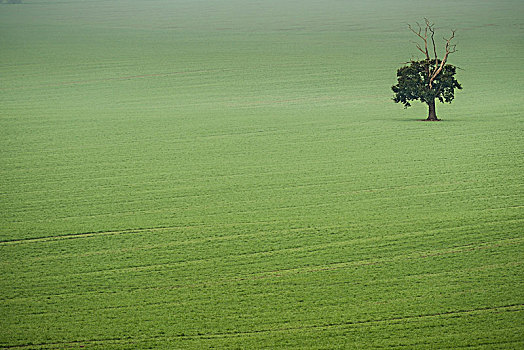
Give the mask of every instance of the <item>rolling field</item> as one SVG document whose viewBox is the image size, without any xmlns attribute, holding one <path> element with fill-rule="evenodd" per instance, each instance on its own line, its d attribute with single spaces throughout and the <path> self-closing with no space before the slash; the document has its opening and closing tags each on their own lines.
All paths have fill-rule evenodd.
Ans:
<svg viewBox="0 0 524 350">
<path fill-rule="evenodd" d="M 27 349 L 280 349 L 442 348 L 524 349 L 524 163 L 523 159 L 524 123 L 524 3 L 519 0 L 482 1 L 340 0 L 148 0 L 23 0 L 21 4 L 0 4 L 0 348 Z M 396 69 L 418 55 L 407 25 L 426 16 L 438 25 L 438 39 L 457 27 L 458 49 L 449 62 L 461 67 L 456 77 L 463 86 L 452 105 L 437 104 L 438 123 L 419 122 L 428 112 L 420 102 L 406 110 L 391 101 Z"/>
</svg>

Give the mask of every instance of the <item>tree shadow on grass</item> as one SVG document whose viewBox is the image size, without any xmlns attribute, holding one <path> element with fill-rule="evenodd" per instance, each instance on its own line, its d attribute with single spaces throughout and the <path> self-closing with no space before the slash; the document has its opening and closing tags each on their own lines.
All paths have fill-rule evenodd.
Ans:
<svg viewBox="0 0 524 350">
<path fill-rule="evenodd" d="M 428 121 L 425 117 L 424 119 L 418 118 L 398 118 L 400 119 L 395 119 L 395 120 L 403 122 L 425 122 L 430 124 L 433 123 L 438 124 L 444 122 L 444 123 L 451 122 L 464 121 L 461 119 L 440 119 L 437 121 Z"/>
</svg>

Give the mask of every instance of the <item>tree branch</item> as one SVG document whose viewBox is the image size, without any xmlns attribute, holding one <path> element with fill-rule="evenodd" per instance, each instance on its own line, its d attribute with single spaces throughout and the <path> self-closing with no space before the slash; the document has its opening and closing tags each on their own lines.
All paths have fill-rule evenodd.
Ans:
<svg viewBox="0 0 524 350">
<path fill-rule="evenodd" d="M 424 51 L 417 43 L 417 49 L 418 49 L 425 55 L 428 60 L 430 59 L 428 49 L 428 40 L 427 42 L 428 27 L 425 28 L 425 32 L 423 37 L 422 32 L 422 28 L 418 22 L 416 22 L 418 27 L 418 31 L 412 28 L 413 27 L 409 24 L 408 23 L 408 28 L 416 35 L 424 41 L 424 45 L 425 47 Z"/>
<path fill-rule="evenodd" d="M 415 47 L 419 50 L 424 54 L 425 54 L 424 50 L 422 49 L 418 43 L 414 42 L 413 43 L 417 46 Z"/>
<path fill-rule="evenodd" d="M 431 34 L 431 38 L 433 49 L 434 56 L 435 58 L 435 62 L 437 59 L 437 55 L 436 46 L 434 38 L 435 32 L 434 27 L 434 23 L 430 23 L 428 19 L 426 17 L 425 19 L 427 28 L 428 28 Z"/>
<path fill-rule="evenodd" d="M 409 23 L 407 27 L 424 42 L 424 50 L 419 43 L 415 42 L 416 48 L 425 55 L 427 62 L 426 70 L 429 81 L 429 88 L 432 89 L 432 84 L 433 82 L 443 69 L 447 61 L 449 54 L 456 52 L 456 45 L 451 43 L 452 39 L 454 39 L 456 30 L 452 30 L 449 38 L 444 38 L 445 42 L 445 53 L 443 59 L 439 61 L 434 37 L 435 33 L 434 23 L 432 23 L 426 18 L 424 18 L 425 22 L 425 27 L 423 32 L 422 26 L 416 21 L 417 29 L 414 29 Z M 434 69 L 431 68 L 431 62 L 430 53 L 428 49 L 428 34 L 433 49 L 434 63 Z"/>
<path fill-rule="evenodd" d="M 445 41 L 446 39 L 445 50 L 445 54 L 440 64 L 437 69 L 437 67 L 438 61 L 435 62 L 436 68 L 432 75 L 431 76 L 429 82 L 429 86 L 431 90 L 432 87 L 432 83 L 434 80 L 442 70 L 446 62 L 449 55 L 450 54 L 456 52 L 456 44 L 451 44 L 451 40 L 455 37 L 455 34 L 456 30 L 452 30 L 452 33 L 449 39 L 444 38 Z"/>
</svg>

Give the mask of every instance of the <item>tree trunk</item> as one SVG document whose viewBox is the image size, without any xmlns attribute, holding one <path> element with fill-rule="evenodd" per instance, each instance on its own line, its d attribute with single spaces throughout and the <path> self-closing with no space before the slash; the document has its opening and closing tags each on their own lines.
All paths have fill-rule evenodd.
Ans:
<svg viewBox="0 0 524 350">
<path fill-rule="evenodd" d="M 428 102 L 427 102 L 429 109 L 428 117 L 427 120 L 430 121 L 437 121 L 439 120 L 436 115 L 436 111 L 435 100 L 433 97 L 433 99 Z"/>
</svg>

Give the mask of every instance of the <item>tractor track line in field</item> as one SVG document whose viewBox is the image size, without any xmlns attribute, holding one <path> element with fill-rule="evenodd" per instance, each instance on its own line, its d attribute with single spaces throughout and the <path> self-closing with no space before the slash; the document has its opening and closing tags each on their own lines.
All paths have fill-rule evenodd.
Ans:
<svg viewBox="0 0 524 350">
<path fill-rule="evenodd" d="M 332 180 L 316 183 L 311 183 L 295 185 L 277 185 L 240 188 L 236 190 L 236 194 L 247 193 L 265 193 L 273 191 L 288 191 L 293 190 L 323 188 L 327 186 L 340 186 L 346 184 L 351 184 L 351 181 L 338 181 Z M 143 194 L 148 195 L 157 194 L 155 198 L 140 200 L 133 200 L 119 201 L 126 204 L 154 202 L 160 199 L 184 199 L 211 198 L 215 197 L 217 193 L 196 194 L 186 193 L 175 195 L 164 190 L 148 190 L 146 191 L 134 191 L 133 195 Z M 427 185 L 414 185 L 410 186 L 381 187 L 361 189 L 341 192 L 336 197 L 358 196 L 364 194 L 414 190 L 427 188 Z M 19 214 L 25 214 L 28 212 L 37 212 L 41 211 L 43 205 L 49 206 L 53 203 L 63 203 L 63 198 L 58 198 L 54 199 L 49 199 L 33 200 L 24 206 L 20 206 L 16 209 L 9 212 L 10 215 Z M 437 191 L 427 192 L 410 195 L 415 197 L 419 197 L 435 195 L 441 195 L 453 193 L 472 192 L 479 193 L 486 190 L 484 186 L 479 185 L 463 188 L 444 189 Z M 73 201 L 77 204 L 82 204 L 91 202 L 94 200 L 102 200 L 114 197 L 114 193 L 92 196 L 87 199 Z M 440 183 L 439 187 L 465 185 L 468 183 Z M 31 193 L 44 193 L 44 191 L 33 191 L 29 192 L 25 192 L 24 195 Z M 407 198 L 409 195 L 398 195 L 394 198 Z M 227 193 L 231 190 L 227 188 L 218 193 Z M 384 199 L 390 199 L 391 197 L 385 195 Z M 246 202 L 256 202 L 254 200 Z M 187 191 L 186 187 L 182 189 Z"/>
<path fill-rule="evenodd" d="M 27 238 L 12 240 L 8 240 L 0 241 L 0 246 L 5 245 L 19 244 L 28 243 L 34 243 L 54 241 L 83 238 L 98 236 L 141 233 L 143 232 L 152 231 L 166 230 L 173 229 L 181 229 L 189 227 L 187 226 L 164 226 L 160 227 L 144 228 L 128 229 L 120 230 L 98 231 L 78 233 L 67 234 L 52 236 L 48 236 L 32 238 Z"/>
<path fill-rule="evenodd" d="M 95 213 L 88 215 L 76 215 L 60 216 L 53 219 L 59 222 L 74 220 L 113 218 L 117 216 L 130 217 L 134 217 L 138 215 L 155 215 L 171 216 L 175 213 L 183 213 L 182 218 L 192 220 L 204 210 L 208 209 L 205 203 L 188 208 L 185 206 L 167 207 L 155 209 L 128 210 L 117 212 L 111 212 Z M 271 206 L 269 202 L 264 206 L 256 207 L 257 199 L 250 200 L 240 201 L 246 209 L 234 211 L 235 215 L 245 217 L 249 215 L 254 216 L 261 213 L 267 213 L 278 214 L 295 210 L 301 210 L 314 209 L 326 212 L 332 203 L 315 203 L 295 205 L 285 204 L 278 206 Z M 349 198 L 346 203 L 374 203 L 379 202 L 377 209 L 383 209 L 388 208 L 388 202 L 385 200 L 392 201 L 413 197 L 408 195 L 403 196 L 382 198 L 377 196 L 372 198 L 360 199 L 353 197 L 349 194 L 332 197 L 340 201 Z M 92 233 L 77 233 L 73 234 L 57 235 L 52 236 L 30 237 L 19 239 L 4 240 L 0 241 L 0 245 L 11 244 L 33 241 L 57 240 L 62 239 L 57 237 L 67 236 L 69 237 L 87 235 L 93 236 Z M 492 206 L 478 209 L 477 212 L 495 212 L 505 210 L 518 210 L 524 207 L 524 205 L 514 204 L 493 206 L 496 203 L 490 203 Z M 221 217 L 234 212 L 221 208 L 205 214 L 210 219 Z M 506 199 L 504 200 L 518 199 L 519 195 L 514 194 L 510 195 L 487 197 L 473 197 L 477 200 L 487 201 L 491 199 Z M 413 208 L 414 204 L 412 202 L 411 206 L 407 204 L 403 205 L 397 205 L 397 209 L 404 209 Z M 435 192 L 416 196 L 418 198 L 423 199 L 428 196 L 434 196 L 439 194 Z M 34 219 L 32 223 L 48 223 L 49 219 Z M 18 224 L 25 223 L 21 220 L 10 222 Z M 418 203 L 418 208 L 423 208 L 424 202 Z M 119 233 L 122 231 L 103 231 L 108 233 L 111 232 Z M 194 227 L 189 225 L 185 225 L 178 228 L 189 227 Z M 450 191 L 447 193 L 452 194 L 459 191 Z M 132 229 L 126 230 L 126 232 L 135 231 Z M 195 214 L 196 210 L 200 210 L 199 214 Z M 472 202 L 469 200 L 463 202 L 466 203 Z M 248 204 L 252 204 L 251 208 Z"/>
<path fill-rule="evenodd" d="M 38 256 L 31 258 L 35 261 L 50 260 L 58 258 L 72 258 L 82 256 L 88 256 L 148 250 L 160 248 L 169 248 L 186 245 L 236 240 L 241 239 L 262 237 L 267 238 L 277 236 L 281 237 L 290 234 L 301 234 L 306 235 L 317 234 L 317 231 L 313 231 L 309 228 L 298 227 L 267 232 L 263 229 L 252 232 L 214 236 L 187 238 L 183 240 L 179 240 L 166 243 L 144 245 L 115 249 L 108 249 L 91 251 L 80 254 L 66 254 Z M 395 241 L 400 239 L 416 237 L 433 233 L 451 231 L 461 229 L 476 227 L 478 225 L 464 225 L 457 227 L 450 227 L 438 229 L 431 229 L 424 231 L 417 230 L 399 233 L 397 232 L 379 236 L 367 237 L 356 237 L 348 240 L 326 243 L 328 245 L 334 244 L 339 245 L 345 245 L 351 243 L 363 243 L 377 241 Z M 341 227 L 328 225 L 315 228 L 324 230 L 324 234 L 340 234 Z M 135 230 L 132 233 L 140 233 L 146 231 L 156 231 L 178 229 L 181 227 L 163 227 L 161 228 L 154 228 Z M 493 224 L 517 222 L 521 220 L 505 220 L 498 222 L 489 222 Z M 245 223 L 242 225 L 261 225 L 268 224 L 268 222 L 257 222 L 253 223 Z M 41 242 L 57 241 L 61 239 L 50 239 L 48 240 L 39 240 Z M 120 232 L 118 231 L 109 231 L 100 235 L 109 235 L 113 232 Z M 351 229 L 351 227 L 346 227 L 346 230 Z M 226 231 L 228 226 L 224 225 Z M 194 226 L 194 228 L 199 228 L 199 226 Z M 17 241 L 9 241 L 14 243 Z"/>
<path fill-rule="evenodd" d="M 158 339 L 172 340 L 197 339 L 209 339 L 235 337 L 250 336 L 260 334 L 270 334 L 278 332 L 284 332 L 308 330 L 316 330 L 347 327 L 357 327 L 378 324 L 397 323 L 405 321 L 409 322 L 440 317 L 456 317 L 479 314 L 486 312 L 518 312 L 523 310 L 524 304 L 511 304 L 508 305 L 485 307 L 471 309 L 447 311 L 431 313 L 420 315 L 413 315 L 393 317 L 388 318 L 356 321 L 351 321 L 314 325 L 309 325 L 290 327 L 244 331 L 218 332 L 216 333 L 188 335 L 182 334 L 175 336 L 168 336 L 160 335 L 146 338 L 134 339 L 130 338 L 128 339 L 116 338 L 81 340 L 61 342 L 13 345 L 0 345 L 6 349 L 17 349 L 40 347 L 52 347 L 70 345 L 105 343 L 112 342 L 129 342 L 144 341 Z"/>
<path fill-rule="evenodd" d="M 514 312 L 523 311 L 524 304 L 511 304 L 501 306 L 487 307 L 472 309 L 448 311 L 432 313 L 420 315 L 416 315 L 393 317 L 382 319 L 355 321 L 351 321 L 320 325 L 312 325 L 296 327 L 292 327 L 273 329 L 258 330 L 242 332 L 229 332 L 219 333 L 208 335 L 211 337 L 223 337 L 245 335 L 250 335 L 260 333 L 271 333 L 281 331 L 290 331 L 308 329 L 326 329 L 338 327 L 353 326 L 368 325 L 376 323 L 384 323 L 404 321 L 410 321 L 428 318 L 439 317 L 473 314 L 485 312 Z M 192 336 L 196 338 L 200 336 Z M 199 337 L 206 337 L 204 335 Z"/>
<path fill-rule="evenodd" d="M 246 274 L 242 276 L 234 276 L 226 277 L 214 283 L 218 285 L 235 281 L 256 280 L 270 278 L 280 278 L 297 274 L 322 272 L 325 271 L 333 271 L 342 269 L 376 265 L 398 261 L 409 261 L 434 257 L 496 248 L 504 246 L 520 244 L 523 238 L 512 238 L 486 244 L 474 245 L 470 244 L 444 249 L 436 250 L 431 252 L 425 251 L 416 252 L 408 254 L 404 254 L 378 259 L 371 259 L 343 262 L 337 262 L 325 265 L 309 266 L 251 273 Z M 193 260 L 189 262 L 179 262 L 120 268 L 81 272 L 66 275 L 70 277 L 78 277 L 98 275 L 117 274 L 146 271 L 159 271 L 164 270 L 178 266 L 186 266 L 189 264 L 200 264 L 204 262 L 211 262 L 214 260 L 219 260 L 222 258 L 209 258 L 203 259 Z M 192 283 L 194 284 L 183 284 L 169 287 L 170 289 L 189 288 L 199 285 L 208 285 L 206 284 Z M 46 275 L 44 279 L 53 279 L 57 276 L 51 275 Z M 293 251 L 306 249 L 293 248 L 285 249 L 287 251 Z M 252 256 L 257 255 L 261 255 L 261 253 L 256 253 L 252 254 L 242 254 Z M 275 252 L 264 252 L 263 255 L 269 255 Z"/>
<path fill-rule="evenodd" d="M 55 241 L 65 240 L 69 239 L 86 238 L 98 236 L 139 233 L 151 231 L 158 231 L 182 229 L 195 229 L 199 228 L 204 229 L 210 225 L 195 225 L 191 226 L 187 225 L 182 225 L 180 226 L 164 226 L 144 228 L 135 228 L 119 230 L 98 231 L 57 235 L 9 240 L 0 241 L 0 246 L 28 243 L 35 243 Z M 183 241 L 179 241 L 175 244 L 185 244 L 193 242 L 223 240 L 248 236 L 255 235 L 259 233 L 250 233 L 246 234 L 240 234 L 193 238 Z M 267 225 L 273 223 L 270 221 L 261 221 L 259 222 L 243 222 L 231 224 L 221 224 L 220 227 L 224 227 L 227 231 L 227 227 L 235 226 L 256 225 Z M 293 228 L 285 229 L 291 231 L 304 230 L 308 230 L 308 228 Z M 322 228 L 340 228 L 340 226 L 322 226 Z"/>
<path fill-rule="evenodd" d="M 312 270 L 310 267 L 292 269 L 280 270 L 275 274 L 263 275 L 254 278 L 281 277 L 277 274 L 287 272 L 289 273 L 314 272 L 330 270 L 335 270 L 352 266 L 371 265 L 379 264 L 390 261 L 422 259 L 438 256 L 468 252 L 487 249 L 497 248 L 502 246 L 520 244 L 523 238 L 510 238 L 485 244 L 481 244 L 475 245 L 471 244 L 438 250 L 416 252 L 409 254 L 403 254 L 381 259 L 373 259 L 345 262 L 339 262 L 327 265 L 322 268 Z M 161 270 L 178 265 L 183 266 L 190 264 L 199 264 L 205 262 L 219 261 L 224 259 L 224 257 L 213 257 L 208 258 L 185 261 L 130 267 L 84 272 L 70 275 L 83 276 L 110 273 L 127 273 L 133 271 L 142 271 Z M 276 250 L 271 250 L 259 252 L 237 254 L 233 256 L 228 256 L 227 258 L 251 257 L 270 256 L 276 254 L 283 254 L 295 252 L 314 251 L 318 251 L 318 246 L 306 246 L 304 247 L 293 247 Z M 319 245 L 322 249 L 325 246 L 337 246 L 338 244 Z"/>
<path fill-rule="evenodd" d="M 472 348 L 479 349 L 479 347 L 490 346 L 490 349 L 492 349 L 494 345 L 518 344 L 523 342 L 520 340 L 506 340 L 508 341 L 492 342 L 484 342 L 482 343 L 465 345 L 453 344 L 453 349 L 464 348 Z M 394 345 L 389 345 L 380 348 L 394 349 L 403 348 L 407 347 L 412 349 L 414 348 L 418 349 L 425 348 L 435 348 L 435 344 L 430 342 L 419 342 L 406 344 Z M 518 347 L 513 347 L 510 349 L 515 349 Z"/>
<path fill-rule="evenodd" d="M 129 216 L 135 216 L 138 214 L 157 214 L 162 213 L 168 215 L 173 213 L 173 210 L 178 210 L 182 208 L 176 207 L 174 208 L 144 209 L 142 210 L 129 210 L 117 212 L 111 212 L 97 213 L 89 215 L 64 215 L 56 217 L 55 220 L 59 221 L 63 220 L 80 219 L 90 219 L 128 215 Z M 250 215 L 258 213 L 262 211 L 269 211 L 273 213 L 299 209 L 303 210 L 309 208 L 328 208 L 332 203 L 326 203 L 321 204 L 317 203 L 294 205 L 284 204 L 280 206 L 270 206 L 270 203 L 263 207 L 258 207 L 254 209 L 239 210 L 235 211 L 235 215 Z M 365 199 L 351 198 L 351 202 L 370 203 L 379 202 L 383 207 L 387 207 L 388 203 L 383 203 L 386 198 L 375 197 Z M 477 200 L 489 200 L 495 198 L 519 198 L 519 194 L 513 194 L 504 196 L 490 197 L 476 197 Z M 522 207 L 521 205 L 513 205 L 509 206 L 505 206 L 479 209 L 482 210 L 499 210 L 511 208 L 512 209 L 518 209 Z M 206 214 L 208 218 L 225 215 L 223 209 Z M 418 195 L 415 197 L 420 198 L 437 195 L 442 192 L 432 192 Z M 388 200 L 395 200 L 414 197 L 408 194 L 403 196 L 387 197 Z M 351 195 L 349 193 L 343 193 L 333 198 L 343 199 Z M 43 222 L 48 222 L 48 219 L 38 219 L 32 221 L 36 223 Z M 249 203 L 257 203 L 257 199 L 243 201 L 244 204 Z M 400 209 L 408 208 L 411 206 L 405 205 L 396 207 Z M 192 208 L 208 208 L 204 204 Z M 10 223 L 22 223 L 22 220 L 15 220 Z M 452 194 L 458 191 L 447 191 L 447 193 Z M 0 245 L 4 242 L 8 242 L 8 240 L 0 241 Z M 192 197 L 197 197 L 200 195 L 196 195 Z"/>
<path fill-rule="evenodd" d="M 173 301 L 147 302 L 138 304 L 126 305 L 105 306 L 96 308 L 75 308 L 73 312 L 78 315 L 95 313 L 98 315 L 102 315 L 107 312 L 131 310 L 140 310 L 164 308 L 171 308 L 172 306 L 187 307 L 191 305 L 201 305 L 203 301 L 198 299 L 189 301 Z M 53 310 L 51 311 L 43 311 L 23 313 L 18 314 L 22 317 L 32 317 L 34 316 L 39 317 L 41 316 L 50 317 L 54 315 L 62 315 L 66 310 Z M 388 300 L 389 303 L 396 302 L 404 302 L 408 303 L 421 298 L 414 296 L 416 297 L 394 298 Z M 460 297 L 465 292 L 461 291 L 457 291 L 448 294 L 449 297 Z M 364 301 L 361 305 L 384 304 L 385 302 Z M 480 293 L 485 289 L 481 288 L 469 289 L 468 292 L 476 293 Z M 267 293 L 259 292 L 251 295 L 252 299 Z"/>
<path fill-rule="evenodd" d="M 399 277 L 374 279 L 372 283 L 377 285 L 407 280 L 420 280 L 424 278 L 432 278 L 446 276 L 463 276 L 472 272 L 501 270 L 513 267 L 521 266 L 523 262 L 509 262 L 511 263 L 484 265 L 472 268 L 457 269 L 450 271 L 446 271 L 435 273 L 421 273 Z M 120 289 L 118 293 L 126 294 L 138 292 L 147 292 L 151 290 L 162 290 L 166 291 L 187 288 L 191 288 L 221 286 L 225 286 L 231 283 L 237 283 L 240 281 L 251 281 L 261 279 L 254 276 L 248 278 L 244 277 L 219 279 L 212 282 L 198 282 L 187 284 L 171 285 L 149 286 L 142 286 L 128 287 L 124 289 Z M 83 289 L 82 292 L 73 292 L 49 294 L 44 294 L 45 297 L 66 298 L 77 298 L 80 296 L 88 295 L 115 294 L 113 290 L 108 292 L 97 289 Z M 91 309 L 77 309 L 77 311 L 86 310 L 94 311 L 106 309 L 113 309 L 136 308 L 136 304 L 130 305 L 123 305 L 111 307 Z M 13 298 L 0 299 L 3 302 L 7 302 L 25 300 L 31 300 L 35 297 L 27 296 L 17 296 Z M 370 282 L 363 280 L 353 280 L 350 282 L 337 282 L 332 284 L 351 283 L 352 286 L 357 286 L 365 284 L 370 285 Z M 150 303 L 146 305 L 168 305 L 173 303 L 167 302 L 161 302 L 157 303 Z M 273 273 L 272 276 L 279 277 L 283 276 L 275 273 L 279 271 L 271 271 L 266 274 Z M 33 315 L 41 313 L 28 313 Z"/>
<path fill-rule="evenodd" d="M 476 348 L 480 347 L 489 346 L 490 349 L 494 348 L 493 346 L 499 345 L 518 344 L 523 344 L 524 342 L 523 340 L 517 340 L 511 341 L 507 340 L 509 341 L 493 342 L 484 342 L 476 344 L 468 345 L 459 345 L 455 344 L 453 348 Z M 512 348 L 514 349 L 521 348 L 521 346 L 516 346 Z"/>
<path fill-rule="evenodd" d="M 87 182 L 115 179 L 121 179 L 122 175 L 109 175 L 100 176 L 100 170 L 78 170 L 78 166 L 68 166 L 53 164 L 49 165 L 31 167 L 32 170 L 40 173 L 44 173 L 51 170 L 62 173 L 66 172 L 76 177 L 79 175 L 85 176 L 89 175 L 88 179 L 82 181 Z M 289 174 L 293 175 L 297 171 L 290 170 L 282 171 L 264 170 L 257 166 L 246 166 L 238 170 L 252 169 L 252 172 L 238 172 L 232 175 L 228 174 L 223 175 L 217 174 L 202 175 L 192 174 L 191 181 L 211 179 L 238 176 L 258 176 L 271 174 L 284 175 Z M 27 182 L 27 178 L 33 178 L 26 174 L 20 177 L 9 179 L 13 184 L 29 186 L 53 184 L 60 184 L 64 182 L 64 178 L 50 179 L 38 179 L 31 182 Z M 472 179 L 472 174 L 484 174 L 487 169 L 475 170 L 469 167 L 476 163 L 465 163 L 461 165 L 464 169 L 461 174 L 468 174 L 469 179 L 461 181 L 467 183 L 480 181 L 475 178 Z M 128 159 L 123 161 L 97 163 L 98 166 L 117 166 L 120 168 L 129 163 Z M 418 178 L 422 180 L 427 178 L 428 173 L 420 173 L 411 177 L 412 181 Z M 381 174 L 382 170 L 368 169 L 367 174 Z M 209 165 L 209 161 L 203 160 L 195 164 L 199 166 Z M 446 178 L 449 173 L 444 171 L 432 175 L 441 175 Z M 13 171 L 9 169 L 0 169 L 0 173 L 9 173 Z M 419 185 L 412 186 L 427 186 L 428 182 L 423 182 Z M 320 165 L 327 166 L 330 165 L 325 162 L 319 162 Z M 163 172 L 158 175 L 166 176 L 171 173 Z M 139 177 L 144 174 L 140 174 L 133 175 L 128 175 L 125 177 L 134 176 Z M 204 139 L 218 136 L 210 136 L 206 137 L 197 137 Z M 27 193 L 39 192 L 43 190 L 34 190 Z M 410 165 L 413 161 L 402 162 Z M 496 169 L 488 169 L 488 170 L 496 172 Z M 242 151 L 237 154 L 242 157 Z M 440 183 L 432 183 L 428 185 L 434 185 Z M 171 181 L 170 178 L 164 181 Z M 4 161 L 9 160 L 4 157 Z M 356 159 L 360 161 L 363 159 Z"/>
<path fill-rule="evenodd" d="M 134 234 L 148 232 L 163 231 L 189 228 L 186 226 L 163 226 L 165 227 L 142 228 L 122 230 L 79 233 L 55 236 L 35 238 L 30 238 L 18 240 L 0 241 L 0 246 L 3 246 L 24 243 L 33 243 L 50 242 L 63 240 L 125 234 Z M 361 242 L 384 241 L 397 240 L 400 238 L 410 238 L 423 235 L 445 231 L 469 228 L 474 228 L 478 226 L 472 224 L 438 229 L 432 229 L 424 231 L 417 230 L 408 232 L 397 233 L 375 237 L 360 237 L 341 242 L 329 243 L 320 246 L 329 246 L 346 245 L 350 243 Z M 152 247 L 164 247 L 209 242 L 220 241 L 259 236 L 257 231 L 248 233 L 210 237 L 200 237 L 188 239 L 170 244 L 156 245 Z M 497 224 L 502 223 L 517 223 L 523 221 L 519 219 L 513 219 L 493 222 Z M 294 232 L 299 231 L 308 231 L 308 228 L 292 228 L 284 231 Z M 311 245 L 304 247 L 293 247 L 284 249 L 311 249 Z M 266 252 L 277 252 L 281 250 L 272 250 Z M 141 245 L 133 250 L 142 249 Z M 250 254 L 259 254 L 264 252 L 256 252 Z M 255 225 L 266 223 L 251 223 Z M 193 226 L 194 229 L 202 226 Z M 123 249 L 120 251 L 129 251 L 127 250 Z M 325 228 L 331 228 L 330 225 Z M 114 252 L 113 249 L 108 252 Z M 238 254 L 242 256 L 247 254 Z M 203 259 L 199 259 L 195 261 L 200 261 Z"/>
<path fill-rule="evenodd" d="M 178 75 L 200 73 L 208 73 L 221 72 L 232 71 L 232 69 L 201 69 L 203 70 L 181 71 L 173 72 L 157 73 L 147 74 L 133 75 L 121 76 L 106 78 L 94 79 L 71 81 L 49 84 L 45 84 L 30 86 L 20 86 L 12 88 L 0 88 L 0 91 L 9 90 L 21 90 L 29 88 L 55 87 L 87 84 L 103 82 L 114 81 L 119 81 L 128 80 L 149 78 L 156 77 L 165 77 L 169 76 Z"/>
<path fill-rule="evenodd" d="M 36 243 L 81 238 L 87 238 L 97 236 L 139 233 L 151 231 L 159 231 L 194 228 L 195 229 L 199 228 L 204 229 L 208 226 L 204 225 L 196 225 L 192 226 L 184 225 L 163 226 L 144 228 L 134 228 L 119 230 L 96 231 L 75 233 L 29 238 L 0 241 L 0 246 L 27 243 Z M 257 235 L 259 233 L 248 233 L 246 234 L 240 234 L 193 238 L 183 241 L 176 242 L 176 245 L 190 243 L 194 241 L 199 242 L 203 240 L 207 241 L 226 240 L 229 238 L 237 238 L 245 236 Z M 478 224 L 464 225 L 425 230 L 424 233 L 438 232 L 450 230 L 478 227 Z M 266 220 L 260 222 L 254 222 L 225 225 L 221 225 L 221 227 L 235 226 L 272 224 Z M 510 220 L 492 221 L 483 224 L 516 223 L 523 221 L 522 219 L 508 219 Z M 306 227 L 287 228 L 283 231 L 302 231 L 309 232 L 311 228 Z M 399 235 L 412 234 L 416 231 L 400 233 L 392 234 L 399 237 Z M 323 229 L 327 228 L 340 229 L 340 226 L 322 226 Z M 393 235 L 379 236 L 380 239 L 388 237 Z M 404 223 L 410 223 L 407 219 Z M 357 238 L 359 241 L 361 238 Z"/>
</svg>

